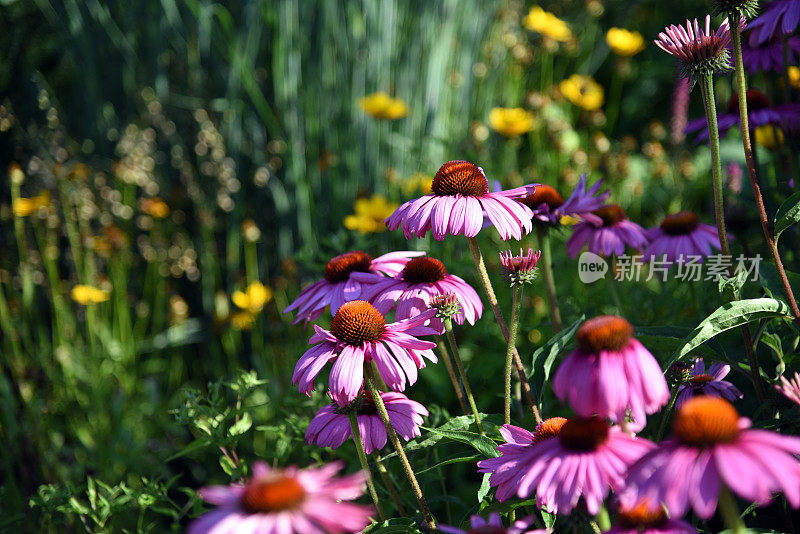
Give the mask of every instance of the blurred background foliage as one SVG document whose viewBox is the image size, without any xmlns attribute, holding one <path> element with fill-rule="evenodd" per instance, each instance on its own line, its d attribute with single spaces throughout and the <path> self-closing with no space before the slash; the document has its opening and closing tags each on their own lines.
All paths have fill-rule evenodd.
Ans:
<svg viewBox="0 0 800 534">
<path fill-rule="evenodd" d="M 547 18 L 543 27 L 525 19 L 532 5 L 518 1 L 480 0 L 200 1 L 1 0 L 0 5 L 0 164 L 9 177 L 0 193 L 0 305 L 2 356 L 0 435 L 3 442 L 0 526 L 12 530 L 159 531 L 178 527 L 199 510 L 192 488 L 241 476 L 256 455 L 281 464 L 344 456 L 357 465 L 349 444 L 335 453 L 305 445 L 301 437 L 323 394 L 306 399 L 287 383 L 310 334 L 280 313 L 306 283 L 317 278 L 329 257 L 354 248 L 378 254 L 394 249 L 420 248 L 442 258 L 449 269 L 476 284 L 463 240 L 406 242 L 399 232 L 383 233 L 382 221 L 397 204 L 424 192 L 437 168 L 448 159 L 471 159 L 505 187 L 541 181 L 568 193 L 582 172 L 605 181 L 633 219 L 648 227 L 676 209 L 694 209 L 712 221 L 708 150 L 692 146 L 681 133 L 686 117 L 701 114 L 699 99 L 680 91 L 673 61 L 650 43 L 663 26 L 706 13 L 694 2 L 571 0 L 541 4 L 568 29 Z M 626 313 L 636 325 L 694 325 L 719 302 L 715 286 L 672 283 L 622 284 Z M 481 407 L 496 414 L 501 404 L 502 342 L 487 317 L 476 328 L 459 332 Z M 573 265 L 557 245 L 556 266 L 565 322 L 613 308 L 606 288 L 580 285 Z M 474 509 L 474 495 L 461 487 L 442 493 L 441 480 L 461 477 L 481 483 L 470 463 L 435 469 L 421 476 L 437 512 L 455 523 Z M 410 395 L 432 408 L 428 426 L 437 426 L 456 413 L 442 369 L 427 369 Z M 528 355 L 551 336 L 542 291 L 526 294 L 521 353 Z M 644 49 L 628 56 L 611 53 L 604 34 L 614 26 L 640 31 Z M 737 207 L 748 201 L 744 192 L 731 200 L 730 227 L 743 251 L 761 236 L 743 231 L 755 220 Z M 767 183 L 771 201 L 785 194 L 788 177 L 776 166 Z M 412 461 L 431 466 L 459 448 L 419 451 Z M 725 160 L 737 164 L 742 145 L 732 138 Z M 485 250 L 492 265 L 505 244 L 495 241 Z M 722 77 L 717 92 L 724 107 L 731 85 Z M 761 161 L 768 166 L 777 156 L 764 149 Z M 593 77 L 599 89 L 573 74 Z M 497 107 L 524 108 L 505 115 Z M 488 349 L 498 358 L 476 358 Z M 557 405 L 545 394 L 545 409 Z"/>
</svg>

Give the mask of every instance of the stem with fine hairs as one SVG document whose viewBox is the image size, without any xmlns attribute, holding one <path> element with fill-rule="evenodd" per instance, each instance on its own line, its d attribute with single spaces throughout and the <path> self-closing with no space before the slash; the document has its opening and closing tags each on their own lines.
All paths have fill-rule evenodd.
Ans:
<svg viewBox="0 0 800 534">
<path fill-rule="evenodd" d="M 462 382 L 466 396 L 468 401 L 477 426 L 481 434 L 485 435 L 479 412 L 477 409 L 468 380 L 465 369 L 462 362 L 454 334 L 452 324 L 452 320 L 448 318 L 443 318 L 447 338 Z"/>
<path fill-rule="evenodd" d="M 512 314 L 510 331 L 506 355 L 505 371 L 504 420 L 504 424 L 510 424 L 511 402 L 511 383 L 512 373 L 513 355 L 515 348 L 520 314 L 522 290 L 522 285 L 516 283 L 512 289 Z"/>
<path fill-rule="evenodd" d="M 464 398 L 464 394 L 458 381 L 458 379 L 455 373 L 445 344 L 440 335 L 435 335 L 436 342 L 448 375 L 450 379 L 462 410 L 465 414 L 469 414 L 469 409 Z"/>
<path fill-rule="evenodd" d="M 353 439 L 355 443 L 358 456 L 363 470 L 366 476 L 367 487 L 381 521 L 385 521 L 386 517 L 383 510 L 375 488 L 374 483 L 361 436 L 356 413 L 353 411 L 348 414 Z"/>
</svg>

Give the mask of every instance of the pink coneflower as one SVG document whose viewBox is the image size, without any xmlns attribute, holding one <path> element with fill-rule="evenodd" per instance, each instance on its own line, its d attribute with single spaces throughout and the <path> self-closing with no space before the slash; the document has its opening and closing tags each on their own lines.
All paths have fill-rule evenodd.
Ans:
<svg viewBox="0 0 800 534">
<path fill-rule="evenodd" d="M 520 249 L 519 255 L 514 255 L 510 250 L 499 253 L 501 264 L 505 271 L 506 277 L 511 286 L 523 285 L 533 283 L 537 277 L 538 272 L 536 266 L 541 255 L 541 251 L 535 251 L 529 248 L 527 254 Z"/>
<path fill-rule="evenodd" d="M 542 529 L 537 529 L 529 530 L 534 521 L 533 517 L 529 517 L 516 521 L 509 529 L 504 528 L 499 513 L 495 512 L 490 514 L 488 520 L 476 515 L 471 516 L 470 522 L 472 527 L 467 531 L 454 527 L 443 525 L 438 525 L 439 530 L 447 534 L 545 534 L 549 531 Z"/>
<path fill-rule="evenodd" d="M 672 517 L 681 517 L 690 506 L 700 518 L 707 519 L 714 514 L 723 485 L 747 501 L 764 505 L 771 500 L 773 493 L 782 491 L 793 508 L 800 507 L 800 463 L 796 457 L 800 452 L 800 438 L 782 435 L 770 431 L 750 429 L 750 419 L 742 418 L 728 401 L 718 397 L 701 396 L 688 400 L 676 414 L 673 424 L 673 435 L 656 449 L 643 456 L 629 471 L 628 483 L 630 487 L 622 497 L 628 501 L 646 498 L 653 502 L 663 502 Z"/>
<path fill-rule="evenodd" d="M 305 434 L 306 443 L 336 449 L 352 436 L 348 413 L 355 412 L 365 452 L 369 454 L 384 447 L 387 440 L 387 430 L 378 414 L 372 397 L 368 391 L 364 391 L 349 405 L 342 407 L 337 404 L 330 404 L 320 409 L 310 423 Z M 409 399 L 401 393 L 389 392 L 380 394 L 385 406 L 392 426 L 401 437 L 408 441 L 420 435 L 419 425 L 423 424 L 423 417 L 429 414 L 428 410 L 418 402 Z"/>
<path fill-rule="evenodd" d="M 690 376 L 687 382 L 680 386 L 676 400 L 675 409 L 679 409 L 685 402 L 694 397 L 702 395 L 721 397 L 732 402 L 738 398 L 743 398 L 742 393 L 731 383 L 722 379 L 730 372 L 730 366 L 719 362 L 712 364 L 706 373 L 705 365 L 703 359 L 699 357 L 689 371 Z"/>
<path fill-rule="evenodd" d="M 698 530 L 685 521 L 668 518 L 663 507 L 654 505 L 645 499 L 630 507 L 621 505 L 617 511 L 615 526 L 608 530 L 606 534 L 697 534 Z"/>
<path fill-rule="evenodd" d="M 714 33 L 711 29 L 710 15 L 706 15 L 704 27 L 699 24 L 697 19 L 693 21 L 686 20 L 686 27 L 671 25 L 659 34 L 654 43 L 664 51 L 678 59 L 682 67 L 684 76 L 690 78 L 690 84 L 695 76 L 702 74 L 711 74 L 730 69 L 729 54 L 727 48 L 731 41 L 729 24 L 727 18 Z"/>
<path fill-rule="evenodd" d="M 535 492 L 538 505 L 553 513 L 568 513 L 577 506 L 582 496 L 590 514 L 596 514 L 611 489 L 616 490 L 624 486 L 626 469 L 654 447 L 654 443 L 641 438 L 633 437 L 616 427 L 610 427 L 605 420 L 593 417 L 570 419 L 560 425 L 556 437 L 536 441 L 516 431 L 512 438 L 517 442 L 500 445 L 497 450 L 503 455 L 498 458 L 483 460 L 478 463 L 481 472 L 491 472 L 490 484 L 499 486 L 495 497 L 502 501 L 515 493 L 520 498 L 527 498 Z"/>
<path fill-rule="evenodd" d="M 344 501 L 354 500 L 363 494 L 365 478 L 363 472 L 336 478 L 335 474 L 342 468 L 342 462 L 336 462 L 317 468 L 299 469 L 293 466 L 283 470 L 270 468 L 265 462 L 256 462 L 253 467 L 253 476 L 244 484 L 205 487 L 199 491 L 200 497 L 218 507 L 194 521 L 188 528 L 188 534 L 239 534 L 247 532 L 280 532 L 284 534 L 305 534 L 348 533 L 360 531 L 370 523 L 372 508 Z"/>
<path fill-rule="evenodd" d="M 783 394 L 788 399 L 796 404 L 800 405 L 800 375 L 796 371 L 792 378 L 788 380 L 783 374 L 780 378 L 781 384 L 780 386 L 776 385 L 775 388 Z"/>
<path fill-rule="evenodd" d="M 488 181 L 482 169 L 471 162 L 457 160 L 445 163 L 437 172 L 432 182 L 432 193 L 404 203 L 386 220 L 387 227 L 393 230 L 401 227 L 406 238 L 423 237 L 430 230 L 436 240 L 442 241 L 447 234 L 474 237 L 481 230 L 485 213 L 504 241 L 512 237 L 518 240 L 531 229 L 531 210 L 513 200 L 531 193 L 535 190 L 534 184 L 505 191 L 489 192 Z"/>
<path fill-rule="evenodd" d="M 425 254 L 424 252 L 412 251 L 401 251 L 385 254 L 374 259 L 363 251 L 350 251 L 333 258 L 325 265 L 324 278 L 310 285 L 303 290 L 295 301 L 282 312 L 287 313 L 297 309 L 297 316 L 294 323 L 298 323 L 302 320 L 311 321 L 319 317 L 326 307 L 330 306 L 331 313 L 335 314 L 341 305 L 348 301 L 355 300 L 361 298 L 362 286 L 350 275 L 360 272 L 393 276 L 402 270 L 409 259 Z"/>
<path fill-rule="evenodd" d="M 561 364 L 555 372 L 553 383 L 553 391 L 560 400 L 567 400 L 578 416 L 587 417 L 595 414 L 618 422 L 624 422 L 628 411 L 639 429 L 644 427 L 646 414 L 652 414 L 666 404 L 670 396 L 667 384 L 658 363 L 652 355 L 633 335 L 633 327 L 628 321 L 618 316 L 606 315 L 587 320 L 579 329 L 576 336 L 578 347 Z"/>
<path fill-rule="evenodd" d="M 586 174 L 583 174 L 569 198 L 565 201 L 559 192 L 551 186 L 543 184 L 538 184 L 534 192 L 516 200 L 533 210 L 533 223 L 559 227 L 562 217 L 568 217 L 581 221 L 600 224 L 600 219 L 591 212 L 601 207 L 610 195 L 609 191 L 599 192 L 604 181 L 599 180 L 586 191 Z"/>
<path fill-rule="evenodd" d="M 417 369 L 425 367 L 423 357 L 436 362 L 436 357 L 431 349 L 436 346 L 433 342 L 420 340 L 416 337 L 436 334 L 435 330 L 423 324 L 435 315 L 436 310 L 428 310 L 413 318 L 387 324 L 382 314 L 372 304 L 357 300 L 343 304 L 333 318 L 329 331 L 314 324 L 315 332 L 308 343 L 321 343 L 308 350 L 297 362 L 292 379 L 292 384 L 298 384 L 301 392 L 309 395 L 313 388 L 315 379 L 327 362 L 334 360 L 329 379 L 329 389 L 334 400 L 341 405 L 347 404 L 354 400 L 363 386 L 363 364 L 374 360 L 382 378 L 392 390 L 403 391 L 406 385 L 415 383 L 418 375 Z"/>
<path fill-rule="evenodd" d="M 432 298 L 438 295 L 452 294 L 459 302 L 461 311 L 453 317 L 458 324 L 463 324 L 465 320 L 472 325 L 481 316 L 483 308 L 481 301 L 476 291 L 460 277 L 448 273 L 442 262 L 434 258 L 425 256 L 411 259 L 399 274 L 391 278 L 363 273 L 357 273 L 352 276 L 362 284 L 364 300 L 370 301 L 382 314 L 386 314 L 396 305 L 395 319 L 400 320 L 410 318 L 428 309 Z M 441 333 L 445 329 L 439 318 L 433 318 L 429 325 Z"/>
<path fill-rule="evenodd" d="M 647 237 L 643 228 L 637 224 L 627 219 L 626 213 L 620 206 L 611 204 L 597 209 L 591 212 L 600 219 L 600 225 L 589 222 L 581 223 L 575 226 L 572 234 L 566 244 L 567 253 L 573 258 L 577 256 L 585 244 L 589 251 L 602 256 L 620 255 L 624 254 L 626 246 L 639 250 L 647 246 Z"/>
<path fill-rule="evenodd" d="M 689 256 L 698 256 L 700 262 L 712 253 L 712 248 L 721 249 L 717 228 L 711 225 L 701 223 L 696 215 L 690 211 L 682 211 L 677 213 L 666 216 L 660 226 L 648 229 L 646 233 L 649 243 L 643 254 L 643 261 L 666 259 L 667 262 L 672 263 L 679 260 L 688 261 Z"/>
</svg>

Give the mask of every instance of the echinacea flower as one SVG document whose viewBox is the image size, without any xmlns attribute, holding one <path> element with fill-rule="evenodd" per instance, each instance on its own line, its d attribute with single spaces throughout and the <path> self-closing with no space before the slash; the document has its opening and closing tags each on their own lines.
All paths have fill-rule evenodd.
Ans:
<svg viewBox="0 0 800 534">
<path fill-rule="evenodd" d="M 606 42 L 613 53 L 619 56 L 626 57 L 630 57 L 635 55 L 645 49 L 645 42 L 643 36 L 638 32 L 621 28 L 611 27 L 606 34 Z"/>
<path fill-rule="evenodd" d="M 374 513 L 370 507 L 349 502 L 363 495 L 366 478 L 363 472 L 339 477 L 334 476 L 343 467 L 342 462 L 335 462 L 316 468 L 299 469 L 293 466 L 286 469 L 273 469 L 264 462 L 256 462 L 253 466 L 253 476 L 245 483 L 226 486 L 207 486 L 198 491 L 202 499 L 217 506 L 191 523 L 187 530 L 188 534 L 239 534 L 261 532 L 272 532 L 284 534 L 338 534 L 358 532 L 370 524 L 370 516 Z"/>
<path fill-rule="evenodd" d="M 532 130 L 534 126 L 534 117 L 531 112 L 522 108 L 511 108 L 495 107 L 490 111 L 489 118 L 489 125 L 496 131 L 506 137 L 510 138 L 517 137 Z"/>
<path fill-rule="evenodd" d="M 647 235 L 642 227 L 628 219 L 626 213 L 619 205 L 612 204 L 595 209 L 591 213 L 600 219 L 600 224 L 593 222 L 584 222 L 574 226 L 573 232 L 566 244 L 566 249 L 569 256 L 573 258 L 577 256 L 583 247 L 587 244 L 590 252 L 603 256 L 620 255 L 624 254 L 626 246 L 639 250 L 645 248 L 648 243 Z"/>
<path fill-rule="evenodd" d="M 503 527 L 499 513 L 493 511 L 487 520 L 477 515 L 471 516 L 470 521 L 471 528 L 467 531 L 457 528 L 445 525 L 437 525 L 438 530 L 447 534 L 547 534 L 548 530 L 540 529 L 529 530 L 534 521 L 534 517 L 528 517 L 515 521 L 512 526 L 507 529 Z"/>
<path fill-rule="evenodd" d="M 503 437 L 512 441 L 497 447 L 502 456 L 478 462 L 480 472 L 491 473 L 490 484 L 498 487 L 496 498 L 502 501 L 514 495 L 524 499 L 536 494 L 537 504 L 551 513 L 567 514 L 576 507 L 582 496 L 589 514 L 596 514 L 609 492 L 623 487 L 627 468 L 653 448 L 655 444 L 642 438 L 633 437 L 616 427 L 611 427 L 604 419 L 593 418 L 573 418 L 555 426 L 555 436 L 534 441 L 533 436 L 522 429 L 510 429 L 505 424 Z"/>
<path fill-rule="evenodd" d="M 712 32 L 710 15 L 706 15 L 704 27 L 699 24 L 697 18 L 693 21 L 686 20 L 686 27 L 671 25 L 660 33 L 654 42 L 658 47 L 679 60 L 684 76 L 690 79 L 691 84 L 697 75 L 707 75 L 731 69 L 728 47 L 731 41 L 729 24 L 727 18 L 716 31 Z"/>
<path fill-rule="evenodd" d="M 473 163 L 458 160 L 448 162 L 441 166 L 434 177 L 432 185 L 432 194 L 408 201 L 399 207 L 385 222 L 391 231 L 401 227 L 406 238 L 424 237 L 430 229 L 435 240 L 442 241 L 447 234 L 474 237 L 482 229 L 485 213 L 504 241 L 512 237 L 517 240 L 532 229 L 530 209 L 513 200 L 535 192 L 535 184 L 504 191 L 489 192 L 488 181 L 482 169 Z"/>
<path fill-rule="evenodd" d="M 416 337 L 436 334 L 435 330 L 423 324 L 435 315 L 436 310 L 428 310 L 412 318 L 387 324 L 383 315 L 373 306 L 365 301 L 355 300 L 343 304 L 333 317 L 329 331 L 314 324 L 315 332 L 308 343 L 319 343 L 304 353 L 297 363 L 292 378 L 292 384 L 298 384 L 300 392 L 310 395 L 315 379 L 327 362 L 334 361 L 329 378 L 329 387 L 332 398 L 341 405 L 352 402 L 362 389 L 364 364 L 374 361 L 383 380 L 392 390 L 401 391 L 408 385 L 416 382 L 419 369 L 425 366 L 423 357 L 435 363 L 437 359 L 432 350 L 436 345 L 432 342 L 420 340 Z"/>
<path fill-rule="evenodd" d="M 524 204 L 532 210 L 534 224 L 543 224 L 549 227 L 559 226 L 564 218 L 572 219 L 582 222 L 590 222 L 596 225 L 602 224 L 602 219 L 591 212 L 602 206 L 611 194 L 608 190 L 599 193 L 604 180 L 599 180 L 587 190 L 586 185 L 586 174 L 582 174 L 572 193 L 566 201 L 558 191 L 550 185 L 538 184 L 534 193 L 516 200 Z"/>
<path fill-rule="evenodd" d="M 392 278 L 366 273 L 354 273 L 353 278 L 362 284 L 363 292 L 362 298 L 372 303 L 379 312 L 385 315 L 396 305 L 395 320 L 401 320 L 411 318 L 429 309 L 431 299 L 437 295 L 452 294 L 460 303 L 460 310 L 453 318 L 459 324 L 463 324 L 465 320 L 472 325 L 481 317 L 483 308 L 480 298 L 475 290 L 461 278 L 448 272 L 440 260 L 427 256 L 422 256 L 408 261 L 402 271 Z M 433 317 L 429 325 L 440 333 L 444 332 L 444 326 L 441 320 Z"/>
<path fill-rule="evenodd" d="M 596 82 L 591 76 L 577 74 L 573 74 L 568 78 L 560 82 L 558 87 L 561 93 L 571 102 L 575 105 L 589 111 L 595 111 L 601 108 L 604 102 L 604 92 L 603 87 Z"/>
<path fill-rule="evenodd" d="M 784 71 L 783 44 L 783 38 L 775 37 L 760 44 L 757 43 L 753 32 L 749 32 L 749 39 L 742 41 L 742 63 L 749 73 L 766 72 L 773 72 L 780 73 Z M 788 48 L 787 65 L 797 64 L 800 53 L 800 38 L 790 36 L 787 40 Z"/>
<path fill-rule="evenodd" d="M 371 395 L 368 391 L 363 391 L 356 399 L 346 406 L 341 406 L 335 403 L 327 405 L 320 409 L 309 424 L 305 434 L 306 442 L 324 447 L 339 448 L 352 434 L 348 413 L 355 413 L 365 453 L 369 454 L 384 447 L 387 441 L 387 431 L 378 413 Z M 401 437 L 407 441 L 421 435 L 419 427 L 423 422 L 423 417 L 429 414 L 428 410 L 421 404 L 408 398 L 400 392 L 381 392 L 381 396 L 387 411 L 392 426 Z"/>
<path fill-rule="evenodd" d="M 272 289 L 264 285 L 258 281 L 254 281 L 249 284 L 244 291 L 238 290 L 233 293 L 231 298 L 234 304 L 241 309 L 249 312 L 253 314 L 257 314 L 263 309 L 264 305 L 272 299 L 273 293 Z"/>
<path fill-rule="evenodd" d="M 775 388 L 783 394 L 788 399 L 796 404 L 800 405 L 800 375 L 796 371 L 791 379 L 787 379 L 785 376 L 781 375 L 780 380 L 781 384 L 780 386 L 776 385 Z"/>
<path fill-rule="evenodd" d="M 564 21 L 556 16 L 552 13 L 545 11 L 539 6 L 533 6 L 526 15 L 523 20 L 524 27 L 532 31 L 535 31 L 556 41 L 562 42 L 566 42 L 572 39 L 572 33 L 568 24 Z"/>
<path fill-rule="evenodd" d="M 800 23 L 800 0 L 773 0 L 767 3 L 763 13 L 749 23 L 749 28 L 751 35 L 755 35 L 755 44 L 761 44 L 769 40 L 774 37 L 780 37 L 792 34 Z"/>
<path fill-rule="evenodd" d="M 424 252 L 410 251 L 401 251 L 385 254 L 374 259 L 363 251 L 350 251 L 332 258 L 326 265 L 324 272 L 324 278 L 308 286 L 302 290 L 296 300 L 282 312 L 287 313 L 297 309 L 297 316 L 294 322 L 311 321 L 319 317 L 326 307 L 330 306 L 331 314 L 335 314 L 341 305 L 348 301 L 359 299 L 362 294 L 362 285 L 351 277 L 353 272 L 366 272 L 394 276 L 402 270 L 409 259 L 424 254 Z"/>
<path fill-rule="evenodd" d="M 609 530 L 605 532 L 608 534 L 697 534 L 697 530 L 690 524 L 682 520 L 669 518 L 662 506 L 651 503 L 647 499 L 643 499 L 634 505 L 630 506 L 620 505 L 617 511 L 615 525 Z"/>
<path fill-rule="evenodd" d="M 384 222 L 387 217 L 391 215 L 398 206 L 396 203 L 391 203 L 383 195 L 375 194 L 368 198 L 358 198 L 354 204 L 354 209 L 355 213 L 345 217 L 344 221 L 344 225 L 347 229 L 359 231 L 362 234 L 383 232 L 386 228 Z"/>
<path fill-rule="evenodd" d="M 682 211 L 677 213 L 666 216 L 660 226 L 648 229 L 646 233 L 649 243 L 643 254 L 643 260 L 647 261 L 652 259 L 661 260 L 672 263 L 681 259 L 688 260 L 689 256 L 699 256 L 699 263 L 706 257 L 712 254 L 712 248 L 721 249 L 717 227 L 708 224 L 700 223 L 698 217 L 692 211 Z"/>
<path fill-rule="evenodd" d="M 582 417 L 587 417 L 595 414 L 621 423 L 625 420 L 628 410 L 638 429 L 645 425 L 645 414 L 653 414 L 668 402 L 670 394 L 668 387 L 659 365 L 653 356 L 633 335 L 633 326 L 622 317 L 607 315 L 593 318 L 584 322 L 578 330 L 576 336 L 578 347 L 565 358 L 554 374 L 553 391 L 560 400 L 566 400 L 575 412 Z"/>
<path fill-rule="evenodd" d="M 679 387 L 674 409 L 679 409 L 685 402 L 694 397 L 703 395 L 720 397 L 732 402 L 738 398 L 743 398 L 742 393 L 730 382 L 722 380 L 730 371 L 729 365 L 716 362 L 709 367 L 707 372 L 702 358 L 698 358 L 690 369 L 688 380 Z"/>
<path fill-rule="evenodd" d="M 26 217 L 38 211 L 39 209 L 49 207 L 51 198 L 49 191 L 45 191 L 37 195 L 29 198 L 15 198 L 12 203 L 12 213 L 17 217 Z"/>
<path fill-rule="evenodd" d="M 390 97 L 386 92 L 376 92 L 358 100 L 358 104 L 361 109 L 374 118 L 388 120 L 396 120 L 405 117 L 408 113 L 408 106 L 402 99 Z"/>
<path fill-rule="evenodd" d="M 79 304 L 84 305 L 96 304 L 104 302 L 110 299 L 110 292 L 90 285 L 79 284 L 73 287 L 70 293 L 72 299 Z"/>
<path fill-rule="evenodd" d="M 527 254 L 520 249 L 519 255 L 514 255 L 510 250 L 499 253 L 501 264 L 505 271 L 508 280 L 511 286 L 527 284 L 531 283 L 536 279 L 537 273 L 536 265 L 541 255 L 541 251 L 535 251 L 529 248 Z"/>
<path fill-rule="evenodd" d="M 622 496 L 625 502 L 646 498 L 654 502 L 663 502 L 672 517 L 680 517 L 691 507 L 700 519 L 707 519 L 714 514 L 723 485 L 746 501 L 764 505 L 770 501 L 774 493 L 782 491 L 792 508 L 800 508 L 800 461 L 796 458 L 800 451 L 800 438 L 763 430 L 750 429 L 750 419 L 741 417 L 728 401 L 719 397 L 701 396 L 688 400 L 677 412 L 673 421 L 671 438 L 662 442 L 658 448 L 646 454 L 628 471 L 628 487 Z"/>
</svg>

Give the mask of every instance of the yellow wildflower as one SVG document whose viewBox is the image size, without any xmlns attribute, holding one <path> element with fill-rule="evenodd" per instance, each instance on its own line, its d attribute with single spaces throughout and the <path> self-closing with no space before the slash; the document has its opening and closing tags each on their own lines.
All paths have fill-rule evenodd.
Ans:
<svg viewBox="0 0 800 534">
<path fill-rule="evenodd" d="M 73 287 L 71 291 L 71 298 L 77 303 L 85 306 L 86 305 L 95 304 L 107 301 L 110 297 L 110 292 L 93 286 L 80 284 Z"/>
<path fill-rule="evenodd" d="M 375 194 L 369 198 L 359 198 L 355 201 L 354 208 L 355 214 L 348 215 L 344 220 L 344 226 L 351 230 L 356 230 L 362 233 L 377 233 L 385 230 L 384 220 L 390 216 L 397 208 L 398 204 L 389 202 L 383 195 Z"/>
<path fill-rule="evenodd" d="M 233 314 L 230 318 L 230 322 L 233 327 L 238 330 L 246 331 L 250 330 L 255 320 L 256 315 L 250 312 L 245 310 Z"/>
<path fill-rule="evenodd" d="M 564 96 L 574 104 L 588 111 L 592 111 L 600 109 L 604 102 L 604 89 L 590 76 L 586 76 L 578 74 L 574 74 L 567 79 L 563 80 L 559 83 L 559 89 Z"/>
<path fill-rule="evenodd" d="M 489 123 L 493 129 L 508 138 L 516 137 L 532 130 L 534 126 L 534 117 L 532 113 L 522 108 L 508 108 L 496 107 L 491 110 L 489 116 Z"/>
<path fill-rule="evenodd" d="M 241 309 L 253 314 L 259 313 L 265 304 L 271 300 L 273 295 L 272 289 L 263 285 L 260 281 L 256 281 L 249 284 L 244 291 L 235 291 L 232 296 L 232 300 L 235 305 Z"/>
<path fill-rule="evenodd" d="M 50 195 L 49 191 L 44 191 L 38 195 L 28 198 L 18 198 L 13 201 L 12 206 L 12 210 L 15 216 L 20 217 L 27 217 L 42 208 L 50 206 Z"/>
<path fill-rule="evenodd" d="M 528 29 L 549 37 L 557 41 L 566 42 L 572 39 L 572 33 L 568 24 L 551 13 L 545 11 L 539 6 L 533 6 L 523 20 L 523 25 Z"/>
<path fill-rule="evenodd" d="M 800 89 L 800 67 L 794 66 L 790 66 L 787 70 L 788 79 L 790 84 L 792 88 Z"/>
<path fill-rule="evenodd" d="M 366 96 L 366 97 L 359 99 L 358 104 L 360 108 L 373 117 L 379 119 L 395 120 L 405 117 L 408 113 L 408 106 L 403 100 L 390 97 L 386 92 L 377 92 Z"/>
<path fill-rule="evenodd" d="M 433 177 L 423 173 L 416 173 L 402 182 L 401 189 L 405 196 L 409 196 L 415 193 L 421 193 L 424 195 L 430 194 L 432 190 Z"/>
<path fill-rule="evenodd" d="M 773 150 L 775 149 L 783 143 L 785 138 L 784 133 L 781 128 L 771 125 L 763 125 L 755 128 L 754 137 L 756 143 L 768 149 Z"/>
<path fill-rule="evenodd" d="M 141 208 L 143 212 L 155 218 L 166 218 L 170 213 L 170 208 L 161 198 L 157 197 L 143 199 L 141 202 Z"/>
<path fill-rule="evenodd" d="M 646 45 L 643 37 L 639 32 L 631 31 L 621 28 L 612 27 L 606 34 L 606 41 L 612 52 L 617 55 L 625 57 L 630 57 L 635 55 L 644 50 Z"/>
</svg>

